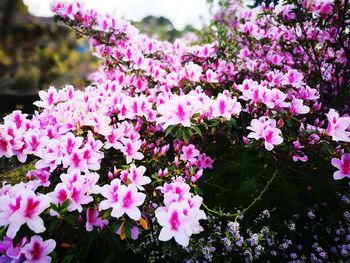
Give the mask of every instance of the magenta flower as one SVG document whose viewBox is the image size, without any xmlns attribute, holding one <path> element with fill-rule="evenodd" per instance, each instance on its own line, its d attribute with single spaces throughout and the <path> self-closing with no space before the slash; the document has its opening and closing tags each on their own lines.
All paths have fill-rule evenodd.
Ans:
<svg viewBox="0 0 350 263">
<path fill-rule="evenodd" d="M 60 141 L 58 140 L 52 139 L 54 140 L 49 140 L 48 144 L 46 145 L 46 149 L 42 151 L 40 155 L 41 159 L 35 163 L 36 170 L 37 169 L 49 168 L 51 173 L 55 168 L 62 163 L 62 159 L 63 155 L 61 152 L 61 148 Z"/>
<path fill-rule="evenodd" d="M 28 263 L 47 263 L 51 262 L 51 257 L 48 256 L 54 249 L 56 246 L 56 242 L 52 239 L 51 239 L 44 241 L 43 240 L 40 236 L 33 236 L 28 244 L 25 245 L 22 250 L 22 253 L 24 253 L 26 260 L 23 262 Z"/>
<path fill-rule="evenodd" d="M 6 235 L 2 241 L 0 241 L 0 262 L 3 263 L 11 262 L 12 263 L 18 263 L 23 261 L 22 250 L 23 245 L 27 242 L 27 238 L 24 238 L 18 242 L 15 246 L 13 243 L 13 239 L 12 239 L 8 237 Z"/>
<path fill-rule="evenodd" d="M 14 111 L 10 114 L 4 117 L 4 122 L 7 123 L 11 123 L 11 122 L 15 124 L 16 129 L 25 128 L 26 121 L 27 122 L 29 121 L 25 118 L 27 118 L 28 114 L 23 114 L 21 111 L 17 110 L 15 111 Z"/>
<path fill-rule="evenodd" d="M 83 138 L 74 136 L 72 132 L 71 134 L 70 132 L 66 134 L 61 138 L 61 145 L 62 153 L 67 155 L 71 155 L 72 153 L 80 148 L 83 142 Z"/>
<path fill-rule="evenodd" d="M 183 177 L 175 177 L 177 178 L 173 178 L 171 183 L 165 183 L 162 187 L 158 187 L 164 195 L 164 204 L 168 207 L 171 203 L 176 202 L 181 202 L 185 200 L 190 194 L 190 187 L 185 181 Z"/>
<path fill-rule="evenodd" d="M 122 149 L 122 145 L 120 142 L 121 137 L 123 134 L 121 130 L 116 128 L 113 128 L 110 134 L 106 136 L 106 142 L 104 146 L 105 149 L 109 149 L 112 147 L 115 149 L 119 150 Z"/>
<path fill-rule="evenodd" d="M 88 204 L 93 201 L 91 194 L 100 192 L 96 184 L 98 180 L 99 175 L 95 173 L 87 173 L 83 174 L 78 170 L 73 170 L 67 173 L 60 176 L 62 183 L 58 183 L 55 188 L 53 192 L 49 193 L 53 203 L 57 205 L 62 205 L 65 200 L 69 199 L 69 205 L 67 210 L 71 212 L 71 211 L 78 210 L 80 213 L 83 209 L 82 205 Z M 50 211 L 52 215 L 56 215 L 55 211 Z"/>
<path fill-rule="evenodd" d="M 188 146 L 183 146 L 182 149 L 182 154 L 180 155 L 180 159 L 184 161 L 187 161 L 191 163 L 195 163 L 199 154 L 200 154 L 199 150 L 197 150 L 193 144 L 189 144 Z"/>
<path fill-rule="evenodd" d="M 214 160 L 212 159 L 204 153 L 198 156 L 198 159 L 196 164 L 199 169 L 212 169 L 213 167 Z"/>
<path fill-rule="evenodd" d="M 264 141 L 265 148 L 269 151 L 270 151 L 275 147 L 273 146 L 278 145 L 281 144 L 283 142 L 283 138 L 281 136 L 281 132 L 279 129 L 275 128 L 271 128 L 267 127 L 263 132 L 262 138 Z M 249 135 L 248 136 L 249 138 Z"/>
<path fill-rule="evenodd" d="M 99 218 L 99 213 L 97 209 L 89 208 L 86 211 L 86 229 L 89 233 L 90 232 L 92 231 L 94 226 L 98 227 L 98 228 L 102 229 L 108 224 L 108 220 L 104 219 L 103 220 L 100 216 Z"/>
<path fill-rule="evenodd" d="M 36 179 L 37 183 L 41 186 L 48 187 L 50 184 L 50 178 L 51 174 L 49 173 L 48 169 L 41 169 L 37 170 L 32 170 L 27 173 L 26 177 L 29 179 Z"/>
<path fill-rule="evenodd" d="M 350 154 L 348 153 L 346 153 L 342 155 L 341 159 L 336 158 L 332 158 L 331 162 L 333 166 L 340 170 L 337 170 L 333 175 L 333 176 L 335 180 L 339 180 L 345 178 L 345 177 L 350 178 Z"/>
<path fill-rule="evenodd" d="M 206 72 L 206 80 L 210 83 L 218 83 L 218 74 L 213 71 L 210 69 L 209 68 Z"/>
<path fill-rule="evenodd" d="M 75 169 L 82 171 L 86 171 L 88 170 L 88 166 L 87 161 L 85 158 L 83 149 L 74 149 L 71 154 L 67 155 L 62 159 L 63 167 L 68 169 L 69 172 Z"/>
<path fill-rule="evenodd" d="M 50 196 L 51 200 L 52 203 L 56 205 L 61 205 L 67 200 L 69 195 L 70 195 L 70 192 L 67 187 L 64 183 L 58 183 L 55 188 L 53 192 L 48 193 L 48 196 Z M 50 213 L 53 217 L 54 216 L 59 214 L 51 209 L 50 212 Z"/>
</svg>

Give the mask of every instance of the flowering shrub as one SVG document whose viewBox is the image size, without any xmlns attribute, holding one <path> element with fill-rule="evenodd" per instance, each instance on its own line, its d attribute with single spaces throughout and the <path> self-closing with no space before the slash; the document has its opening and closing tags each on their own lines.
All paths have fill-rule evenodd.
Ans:
<svg viewBox="0 0 350 263">
<path fill-rule="evenodd" d="M 217 256 L 239 255 L 251 260 L 266 252 L 288 258 L 286 250 L 293 242 L 262 228 L 255 233 L 248 229 L 248 238 L 240 235 L 240 223 L 249 211 L 262 197 L 276 178 L 283 178 L 289 168 L 295 172 L 311 167 L 324 177 L 330 185 L 336 185 L 330 175 L 333 164 L 334 180 L 343 179 L 341 183 L 348 187 L 345 177 L 350 177 L 349 145 L 350 139 L 350 117 L 328 106 L 337 106 L 326 101 L 340 94 L 349 94 L 349 40 L 346 25 L 349 14 L 346 1 L 295 1 L 282 5 L 250 9 L 229 1 L 208 30 L 213 32 L 207 36 L 210 43 L 189 46 L 179 39 L 174 44 L 150 39 L 142 35 L 128 22 L 87 9 L 80 2 L 54 1 L 51 6 L 57 18 L 81 35 L 89 37 L 93 52 L 101 61 L 100 69 L 90 76 L 91 85 L 81 90 L 68 85 L 61 90 L 53 87 L 39 92 L 40 100 L 34 103 L 39 109 L 32 117 L 17 110 L 5 117 L 0 129 L 0 155 L 9 158 L 16 157 L 21 164 L 29 161 L 35 163 L 35 169 L 29 171 L 22 182 L 14 185 L 4 182 L 0 192 L 0 222 L 4 235 L 1 245 L 2 261 L 47 262 L 56 242 L 60 244 L 52 254 L 52 260 L 85 260 L 94 239 L 109 239 L 114 245 L 126 239 L 131 250 L 137 251 L 133 244 L 147 240 L 146 245 L 162 244 L 180 244 L 169 249 L 164 246 L 164 257 L 201 258 L 211 261 L 213 252 L 220 247 L 226 250 Z M 261 162 L 264 167 L 256 168 L 256 175 L 265 175 L 265 186 L 253 201 L 231 212 L 210 208 L 203 201 L 208 193 L 200 188 L 201 178 L 211 174 L 220 181 L 218 166 L 224 165 L 231 153 L 242 159 L 235 164 L 245 169 L 245 173 Z M 220 228 L 214 240 L 198 254 L 195 239 L 202 240 L 197 244 L 203 244 L 204 227 L 213 227 L 221 221 L 229 228 Z M 290 260 L 313 258 L 309 251 L 297 254 L 294 250 Z M 246 167 L 243 159 L 250 160 L 245 153 L 255 156 L 260 155 Z M 335 257 L 349 254 L 335 251 Z M 265 248 L 262 240 L 275 250 Z M 242 199 L 248 198 L 251 194 L 237 196 Z M 217 146 L 221 147 L 213 151 L 208 148 Z M 345 97 L 343 112 L 347 112 Z"/>
</svg>

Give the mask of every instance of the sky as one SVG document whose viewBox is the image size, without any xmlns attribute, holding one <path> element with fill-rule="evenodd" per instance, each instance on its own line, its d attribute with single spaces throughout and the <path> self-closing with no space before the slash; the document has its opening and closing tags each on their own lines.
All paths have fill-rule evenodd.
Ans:
<svg viewBox="0 0 350 263">
<path fill-rule="evenodd" d="M 95 8 L 100 11 L 104 12 L 108 11 L 113 13 L 128 20 L 138 21 L 149 15 L 158 16 L 163 16 L 170 19 L 176 29 L 181 30 L 188 24 L 189 24 L 199 29 L 206 22 L 210 21 L 209 4 L 204 0 L 80 0 L 83 2 L 89 7 Z M 50 10 L 49 6 L 50 4 L 50 0 L 22 0 L 28 7 L 30 13 L 35 16 L 39 16 L 48 17 L 53 15 Z"/>
</svg>

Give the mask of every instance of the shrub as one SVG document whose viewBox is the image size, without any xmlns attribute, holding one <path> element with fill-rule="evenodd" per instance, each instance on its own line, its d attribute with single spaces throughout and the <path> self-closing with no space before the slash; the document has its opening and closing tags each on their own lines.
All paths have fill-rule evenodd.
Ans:
<svg viewBox="0 0 350 263">
<path fill-rule="evenodd" d="M 89 77 L 93 83 L 81 91 L 71 86 L 39 92 L 40 100 L 34 103 L 40 109 L 32 116 L 16 111 L 5 117 L 0 130 L 0 155 L 9 158 L 16 156 L 20 162 L 33 161 L 36 169 L 29 171 L 21 183 L 13 185 L 4 182 L 0 192 L 0 222 L 5 236 L 0 246 L 3 260 L 49 261 L 56 242 L 60 245 L 52 255 L 53 261 L 88 260 L 111 260 L 126 253 L 149 251 L 148 260 L 232 260 L 242 257 L 249 261 L 260 259 L 323 261 L 349 257 L 349 213 L 345 212 L 348 204 L 346 177 L 350 177 L 349 145 L 350 139 L 350 117 L 339 113 L 334 107 L 341 103 L 347 112 L 349 88 L 348 3 L 343 1 L 292 1 L 281 5 L 249 9 L 238 3 L 225 2 L 222 11 L 217 14 L 213 23 L 199 39 L 202 44 L 188 46 L 181 40 L 171 43 L 149 39 L 123 20 L 88 9 L 78 2 L 55 1 L 51 6 L 57 18 L 78 33 L 89 37 L 93 52 L 101 61 L 101 68 Z M 335 211 L 333 220 L 323 212 L 328 205 Z M 99 256 L 88 251 L 94 248 L 99 249 Z M 257 209 L 258 202 L 269 209 Z M 121 244 L 119 238 L 126 244 L 127 252 Z M 312 184 L 305 189 L 305 182 Z M 295 183 L 298 178 L 304 183 Z M 333 102 L 341 94 L 345 95 Z"/>
</svg>

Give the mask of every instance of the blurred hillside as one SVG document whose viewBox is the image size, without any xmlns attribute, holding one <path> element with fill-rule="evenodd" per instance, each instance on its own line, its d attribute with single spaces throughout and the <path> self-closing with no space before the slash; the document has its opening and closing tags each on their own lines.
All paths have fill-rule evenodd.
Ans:
<svg viewBox="0 0 350 263">
<path fill-rule="evenodd" d="M 97 61 L 88 50 L 88 42 L 84 39 L 77 40 L 75 35 L 70 29 L 56 24 L 53 18 L 42 18 L 34 17 L 28 14 L 27 9 L 20 0 L 2 0 L 0 4 L 0 113 L 9 112 L 14 109 L 24 107 L 24 110 L 31 110 L 31 104 L 38 91 L 42 89 L 47 89 L 51 84 L 58 87 L 70 83 L 78 87 L 83 87 L 86 83 L 86 76 L 94 70 L 97 66 Z"/>
<path fill-rule="evenodd" d="M 170 20 L 162 16 L 158 17 L 152 16 L 148 16 L 137 22 L 131 23 L 136 27 L 143 33 L 152 38 L 174 42 L 178 38 L 182 37 L 185 33 L 194 32 L 198 31 L 192 26 L 188 24 L 184 29 L 180 31 L 175 28 Z"/>
</svg>

